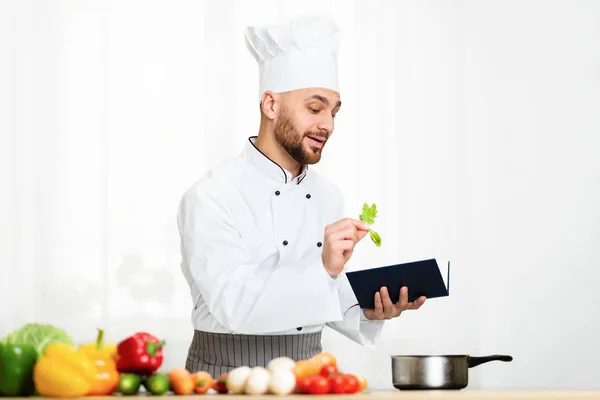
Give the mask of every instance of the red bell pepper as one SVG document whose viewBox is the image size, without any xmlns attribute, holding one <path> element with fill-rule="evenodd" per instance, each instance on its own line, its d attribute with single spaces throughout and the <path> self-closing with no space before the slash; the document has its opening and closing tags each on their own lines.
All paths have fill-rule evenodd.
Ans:
<svg viewBox="0 0 600 400">
<path fill-rule="evenodd" d="M 118 344 L 117 349 L 118 356 L 117 361 L 117 368 L 119 372 L 128 373 L 133 373 L 141 375 L 148 375 L 156 371 L 162 365 L 163 359 L 162 345 L 166 344 L 164 340 L 160 340 L 146 332 L 138 332 L 133 335 L 125 339 Z"/>
</svg>

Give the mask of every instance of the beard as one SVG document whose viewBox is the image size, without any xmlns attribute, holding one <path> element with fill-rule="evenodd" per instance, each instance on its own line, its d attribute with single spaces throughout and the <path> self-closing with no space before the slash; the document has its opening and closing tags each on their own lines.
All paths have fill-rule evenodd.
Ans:
<svg viewBox="0 0 600 400">
<path fill-rule="evenodd" d="M 305 146 L 304 139 L 307 135 L 320 137 L 326 140 L 329 136 L 327 132 L 319 131 L 307 131 L 301 134 L 293 124 L 286 111 L 282 110 L 274 129 L 275 139 L 284 150 L 297 162 L 302 165 L 309 164 L 315 164 L 320 161 L 321 156 L 325 143 L 323 143 L 323 147 Z"/>
</svg>

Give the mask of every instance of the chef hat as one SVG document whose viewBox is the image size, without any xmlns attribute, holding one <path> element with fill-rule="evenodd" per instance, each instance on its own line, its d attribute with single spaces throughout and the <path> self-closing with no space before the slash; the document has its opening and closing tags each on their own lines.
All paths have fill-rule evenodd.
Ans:
<svg viewBox="0 0 600 400">
<path fill-rule="evenodd" d="M 322 15 L 311 15 L 288 20 L 268 25 L 247 27 L 245 33 L 247 47 L 259 65 L 259 102 L 265 91 L 269 90 L 276 93 L 303 88 L 315 87 L 326 88 L 339 92 L 337 68 L 338 29 L 334 23 L 329 17 Z"/>
</svg>

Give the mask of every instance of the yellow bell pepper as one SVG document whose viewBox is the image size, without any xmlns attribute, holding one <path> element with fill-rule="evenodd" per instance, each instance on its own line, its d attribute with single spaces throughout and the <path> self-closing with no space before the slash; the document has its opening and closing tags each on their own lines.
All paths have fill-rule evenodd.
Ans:
<svg viewBox="0 0 600 400">
<path fill-rule="evenodd" d="M 43 355 L 34 367 L 33 378 L 36 390 L 41 396 L 48 397 L 80 397 L 88 394 L 96 377 L 96 368 L 92 360 L 83 353 L 64 343 L 55 342 L 48 345 Z"/>
<path fill-rule="evenodd" d="M 99 328 L 96 344 L 80 346 L 78 352 L 85 355 L 92 361 L 96 368 L 96 377 L 87 395 L 91 396 L 106 395 L 112 394 L 116 389 L 120 380 L 120 375 L 117 369 L 115 357 L 107 346 L 102 344 L 103 331 Z M 114 346 L 115 350 L 116 355 L 116 346 Z"/>
<path fill-rule="evenodd" d="M 100 352 L 111 358 L 116 359 L 117 355 L 117 346 L 113 344 L 107 344 L 103 343 L 104 332 L 102 329 L 98 329 L 98 334 L 96 342 L 88 344 L 83 345 L 78 349 L 91 353 L 95 353 Z"/>
</svg>

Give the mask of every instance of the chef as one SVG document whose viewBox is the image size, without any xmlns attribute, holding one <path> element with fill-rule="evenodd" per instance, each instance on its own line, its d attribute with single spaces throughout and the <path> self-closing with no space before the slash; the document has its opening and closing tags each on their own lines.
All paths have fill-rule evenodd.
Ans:
<svg viewBox="0 0 600 400">
<path fill-rule="evenodd" d="M 323 150 L 334 131 L 334 120 L 341 107 L 336 61 L 338 31 L 330 18 L 313 15 L 266 26 L 248 27 L 245 34 L 247 47 L 257 62 L 259 70 L 259 99 L 261 118 L 257 135 L 248 138 L 239 156 L 218 165 L 202 177 L 184 193 L 178 209 L 178 225 L 181 241 L 181 270 L 190 287 L 193 304 L 192 319 L 194 332 L 185 367 L 192 372 L 204 370 L 216 376 L 239 366 L 265 366 L 272 358 L 284 356 L 297 360 L 309 358 L 321 351 L 321 334 L 324 327 L 329 326 L 359 344 L 370 347 L 374 346 L 380 334 L 385 320 L 399 316 L 403 310 L 420 308 L 425 298 L 408 303 L 406 288 L 402 289 L 399 302 L 393 304 L 385 287 L 375 294 L 375 309 L 361 310 L 344 273 L 344 268 L 358 242 L 368 234 L 368 226 L 361 221 L 344 216 L 342 194 L 336 186 L 309 167 L 320 160 Z"/>
</svg>

